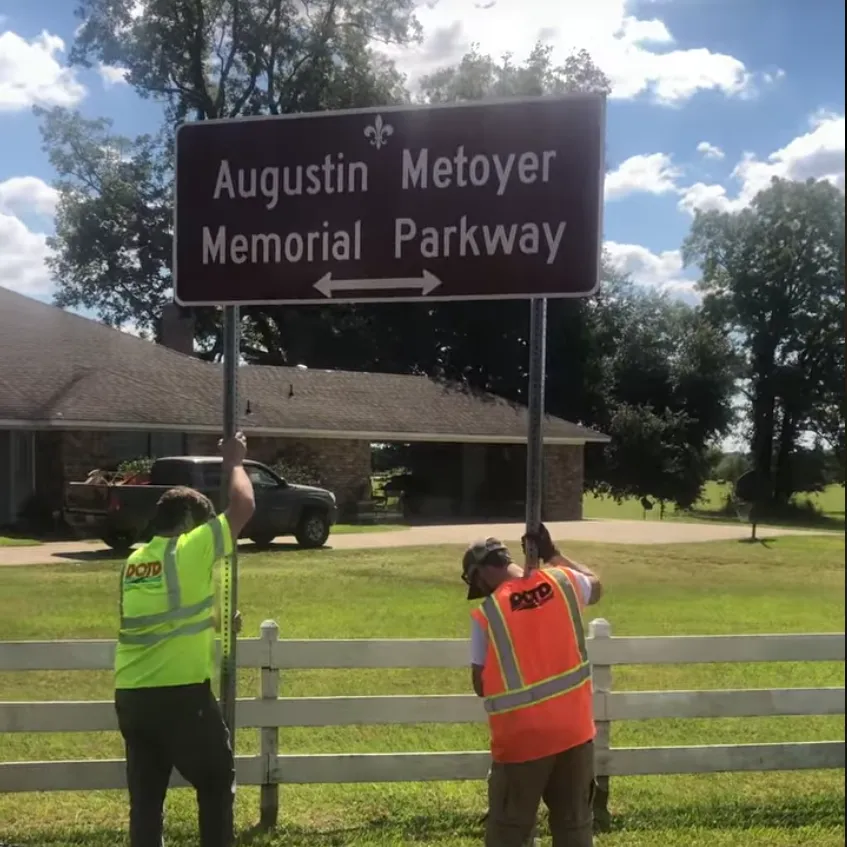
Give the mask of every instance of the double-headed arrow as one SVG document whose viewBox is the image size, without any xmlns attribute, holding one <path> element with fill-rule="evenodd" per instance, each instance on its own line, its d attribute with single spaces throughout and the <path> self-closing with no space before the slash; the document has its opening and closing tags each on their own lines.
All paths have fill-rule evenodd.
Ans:
<svg viewBox="0 0 847 847">
<path fill-rule="evenodd" d="M 314 284 L 314 288 L 327 298 L 331 299 L 336 293 L 351 291 L 390 291 L 412 289 L 419 289 L 422 296 L 426 296 L 441 285 L 441 280 L 428 271 L 424 270 L 421 277 L 385 279 L 333 279 L 331 273 L 327 273 Z"/>
</svg>

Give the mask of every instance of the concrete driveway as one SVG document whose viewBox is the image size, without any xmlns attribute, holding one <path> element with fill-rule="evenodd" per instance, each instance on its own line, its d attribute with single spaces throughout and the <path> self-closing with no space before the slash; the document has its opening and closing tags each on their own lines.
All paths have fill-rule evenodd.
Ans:
<svg viewBox="0 0 847 847">
<path fill-rule="evenodd" d="M 659 544 L 690 543 L 749 538 L 750 530 L 748 525 L 621 520 L 585 520 L 570 522 L 555 522 L 548 524 L 552 534 L 559 542 L 580 541 L 627 544 Z M 341 550 L 420 546 L 443 544 L 466 544 L 475 537 L 493 535 L 511 542 L 519 539 L 523 531 L 523 524 L 517 523 L 417 526 L 402 530 L 331 535 L 327 548 Z M 6 566 L 96 561 L 112 557 L 110 549 L 99 543 L 78 541 L 51 543 L 30 547 L 0 547 L 0 566 Z M 772 537 L 788 535 L 828 534 L 809 530 L 770 528 L 760 528 L 759 537 Z M 281 538 L 279 549 L 292 547 L 285 538 Z M 252 546 L 248 540 L 242 545 L 246 551 Z"/>
</svg>

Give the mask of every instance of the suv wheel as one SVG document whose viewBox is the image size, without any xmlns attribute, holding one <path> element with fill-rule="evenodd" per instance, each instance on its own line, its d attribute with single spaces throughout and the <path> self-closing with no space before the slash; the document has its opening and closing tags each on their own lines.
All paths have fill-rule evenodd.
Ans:
<svg viewBox="0 0 847 847">
<path fill-rule="evenodd" d="M 326 513 L 320 511 L 312 510 L 304 513 L 295 532 L 296 540 L 301 547 L 312 549 L 323 547 L 329 537 L 330 525 Z"/>
<path fill-rule="evenodd" d="M 135 538 L 129 532 L 115 532 L 111 533 L 107 533 L 102 539 L 108 546 L 118 553 L 125 554 L 129 552 L 135 542 Z"/>
</svg>

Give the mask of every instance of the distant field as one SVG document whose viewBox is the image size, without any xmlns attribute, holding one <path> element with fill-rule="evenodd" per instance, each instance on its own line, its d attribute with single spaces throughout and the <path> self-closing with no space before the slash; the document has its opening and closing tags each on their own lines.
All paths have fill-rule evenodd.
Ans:
<svg viewBox="0 0 847 847">
<path fill-rule="evenodd" d="M 38 546 L 43 542 L 31 538 L 21 537 L 14 535 L 10 536 L 0 535 L 0 547 L 11 547 Z"/>
<path fill-rule="evenodd" d="M 731 542 L 633 547 L 582 543 L 569 544 L 569 552 L 601 573 L 607 595 L 586 617 L 606 617 L 617 635 L 660 635 L 843 631 L 844 622 L 844 538 L 828 536 L 779 537 L 767 546 Z M 275 618 L 287 638 L 467 637 L 469 609 L 455 568 L 459 549 L 446 546 L 384 550 L 243 552 L 240 558 L 240 603 L 247 635 L 255 635 L 263 618 Z M 844 775 L 843 770 L 612 779 L 613 830 L 596 838 L 597 847 L 844 847 Z M 478 847 L 482 843 L 483 783 L 452 783 L 282 787 L 280 831 L 263 837 L 246 835 L 258 814 L 258 791 L 250 788 L 238 789 L 238 825 L 250 847 Z M 116 628 L 115 562 L 5 569 L 0 597 L 0 639 L 111 638 Z M 0 841 L 27 847 L 124 847 L 127 810 L 122 792 L 0 795 Z M 843 716 L 624 722 L 613 726 L 614 746 L 656 746 L 844 739 Z M 636 666 L 615 671 L 616 690 L 707 689 L 844 686 L 844 664 L 819 663 Z M 484 750 L 488 739 L 484 725 L 287 728 L 279 732 L 282 753 Z M 467 693 L 470 684 L 466 670 L 296 670 L 280 674 L 284 696 L 441 693 Z M 122 749 L 116 733 L 7 734 L 0 741 L 0 761 L 120 757 Z M 91 672 L 0 673 L 2 700 L 103 699 L 111 697 L 111 675 Z M 168 799 L 168 847 L 196 846 L 195 802 L 189 791 L 174 791 Z M 244 730 L 238 733 L 238 753 L 257 752 L 257 732 Z M 242 697 L 258 691 L 257 674 L 245 671 L 238 677 Z"/>
<path fill-rule="evenodd" d="M 723 520 L 730 523 L 738 519 L 732 516 L 721 514 L 726 497 L 730 490 L 728 485 L 710 481 L 705 488 L 703 498 L 692 513 L 675 513 L 672 507 L 667 507 L 664 520 Z M 624 519 L 637 520 L 644 519 L 645 514 L 639 502 L 634 499 L 626 500 L 618 504 L 612 499 L 599 497 L 587 492 L 583 499 L 584 518 Z M 817 494 L 799 495 L 794 501 L 799 505 L 809 502 L 820 511 L 823 518 L 835 528 L 844 524 L 845 500 L 845 489 L 839 485 L 834 485 Z M 655 504 L 653 509 L 646 513 L 646 520 L 659 520 L 659 506 Z M 803 524 L 802 516 L 798 516 L 797 525 Z"/>
</svg>

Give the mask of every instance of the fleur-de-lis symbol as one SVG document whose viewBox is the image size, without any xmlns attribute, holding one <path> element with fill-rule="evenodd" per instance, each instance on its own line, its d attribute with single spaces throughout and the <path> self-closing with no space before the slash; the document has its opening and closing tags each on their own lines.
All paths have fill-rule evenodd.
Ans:
<svg viewBox="0 0 847 847">
<path fill-rule="evenodd" d="M 364 135 L 370 140 L 370 144 L 379 150 L 387 143 L 387 139 L 393 134 L 393 127 L 389 124 L 385 123 L 381 115 L 377 115 L 373 125 L 366 126 L 364 130 Z"/>
</svg>

